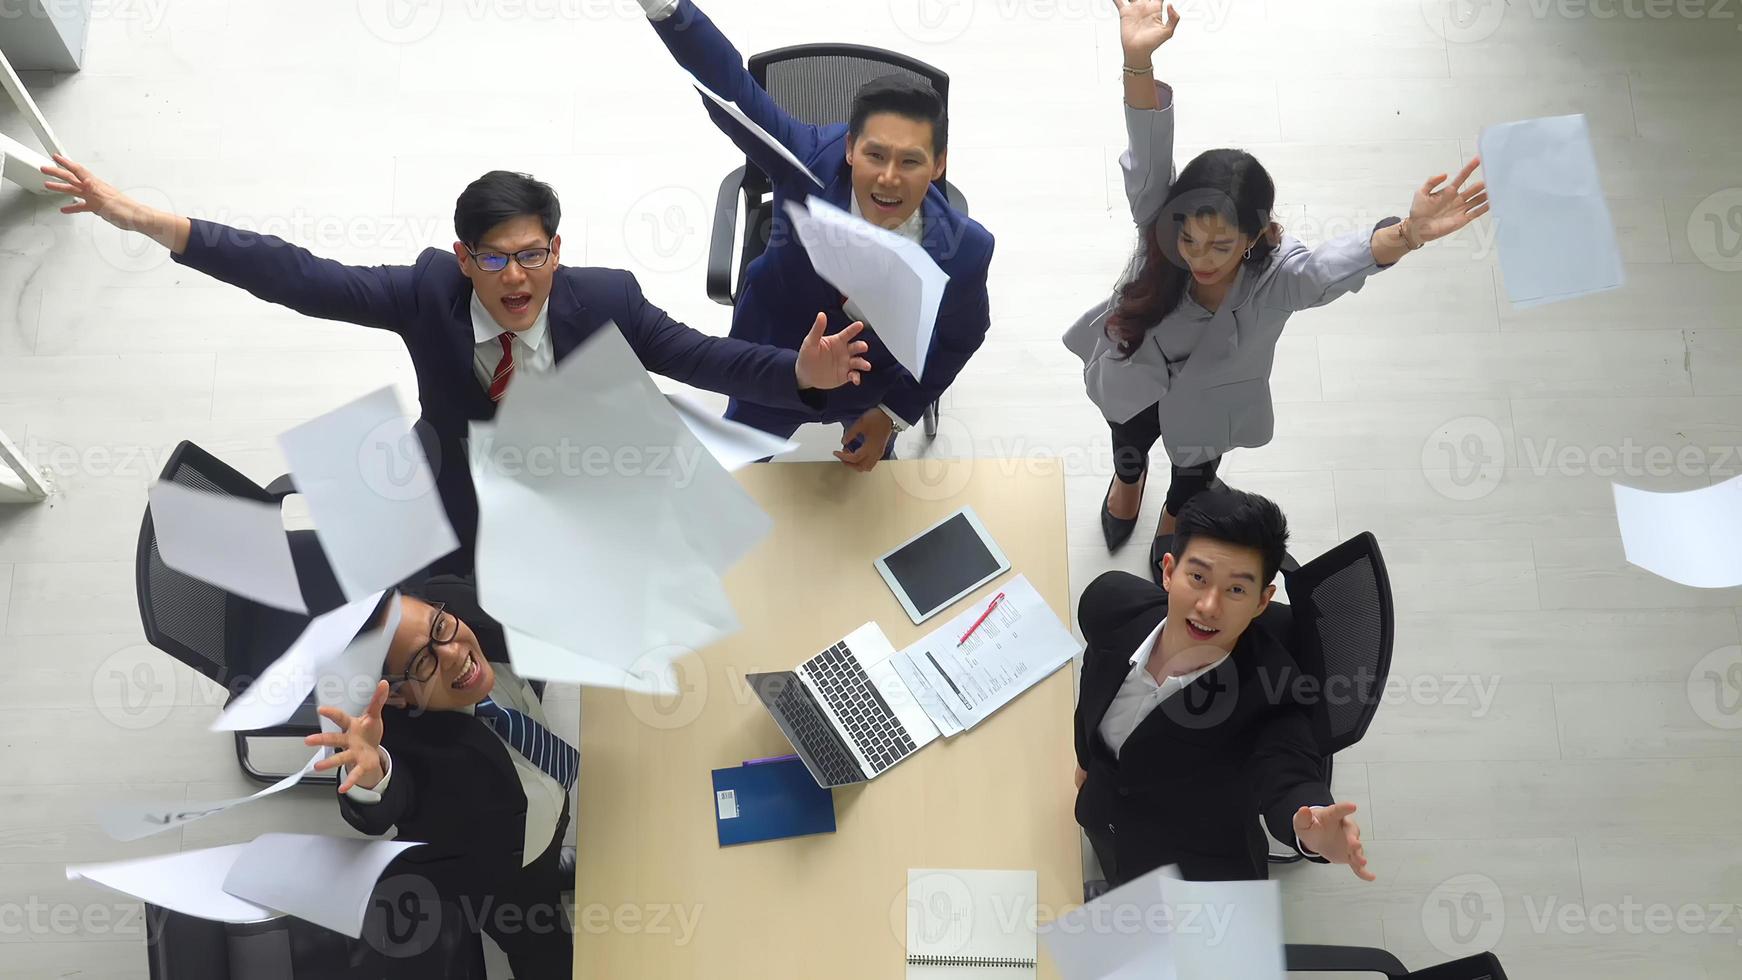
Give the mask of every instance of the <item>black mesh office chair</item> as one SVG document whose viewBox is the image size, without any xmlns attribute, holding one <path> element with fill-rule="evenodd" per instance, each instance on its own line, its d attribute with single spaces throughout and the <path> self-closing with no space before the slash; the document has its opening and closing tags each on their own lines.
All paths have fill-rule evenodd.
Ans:
<svg viewBox="0 0 1742 980">
<path fill-rule="evenodd" d="M 306 625 L 309 617 L 262 605 L 171 569 L 160 558 L 149 506 L 142 521 L 136 560 L 136 586 L 139 610 L 147 642 L 229 690 L 228 701 L 246 690 L 246 684 L 288 648 Z M 183 441 L 171 455 L 158 479 L 207 492 L 276 504 L 295 490 L 288 477 L 281 477 L 265 489 L 191 442 Z M 303 595 L 312 615 L 342 605 L 342 593 L 313 531 L 287 532 Z M 312 695 L 286 723 L 266 729 L 234 733 L 238 762 L 249 777 L 269 784 L 288 774 L 263 772 L 250 761 L 249 740 L 259 738 L 301 738 L 320 730 Z M 309 774 L 303 781 L 336 784 L 336 775 Z"/>
<path fill-rule="evenodd" d="M 804 123 L 817 126 L 848 122 L 853 98 L 863 83 L 888 74 L 907 74 L 931 85 L 948 108 L 949 77 L 937 68 L 895 52 L 856 44 L 831 43 L 791 46 L 752 55 L 746 69 L 779 106 Z M 769 178 L 750 160 L 726 176 L 718 191 L 705 280 L 709 297 L 731 307 L 738 297 L 745 270 L 767 247 L 773 216 L 772 187 Z M 936 184 L 957 211 L 968 214 L 966 198 L 941 175 Z M 923 428 L 928 438 L 936 435 L 938 406 L 934 403 L 925 410 Z M 745 219 L 744 232 L 736 266 L 732 260 L 741 197 Z"/>
<path fill-rule="evenodd" d="M 1358 742 L 1364 735 L 1380 703 L 1391 662 L 1394 639 L 1394 610 L 1388 573 L 1375 536 L 1364 531 L 1304 565 L 1284 573 L 1292 619 L 1293 654 L 1304 672 L 1318 681 L 1320 694 L 1311 721 L 1323 760 L 1324 782 L 1330 785 L 1334 754 Z M 1290 863 L 1301 859 L 1301 855 L 1272 856 L 1273 863 Z"/>
<path fill-rule="evenodd" d="M 150 980 L 378 980 L 394 962 L 380 950 L 402 953 L 414 947 L 419 975 L 434 980 L 487 980 L 481 938 L 467 927 L 463 911 L 456 903 L 442 903 L 438 915 L 408 919 L 404 912 L 418 907 L 377 890 L 362 939 L 355 939 L 294 917 L 280 916 L 259 922 L 240 924 L 214 922 L 146 904 L 146 952 Z"/>
<path fill-rule="evenodd" d="M 1482 953 L 1415 971 L 1408 971 L 1399 960 L 1389 952 L 1376 948 L 1305 944 L 1287 944 L 1285 948 L 1285 961 L 1289 974 L 1339 972 L 1380 974 L 1388 980 L 1506 980 L 1506 975 L 1497 957 L 1491 953 Z"/>
</svg>

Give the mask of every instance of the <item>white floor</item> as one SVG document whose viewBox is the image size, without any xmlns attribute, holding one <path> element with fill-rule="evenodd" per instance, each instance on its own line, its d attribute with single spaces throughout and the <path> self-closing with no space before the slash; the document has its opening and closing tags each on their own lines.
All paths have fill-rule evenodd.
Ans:
<svg viewBox="0 0 1742 980">
<path fill-rule="evenodd" d="M 1367 528 L 1383 542 L 1400 607 L 1392 695 L 1364 741 L 1338 759 L 1338 793 L 1360 804 L 1377 884 L 1316 865 L 1281 872 L 1291 940 L 1385 945 L 1416 968 L 1492 944 L 1514 977 L 1731 978 L 1742 974 L 1742 649 L 1742 590 L 1694 591 L 1651 578 L 1623 563 L 1607 482 L 1689 489 L 1742 471 L 1742 128 L 1742 15 L 1724 3 L 1487 4 L 1449 28 L 1437 0 L 1246 0 L 1188 4 L 1188 21 L 1158 61 L 1178 92 L 1181 159 L 1215 144 L 1249 147 L 1274 173 L 1289 230 L 1312 242 L 1407 208 L 1412 187 L 1470 155 L 1482 124 L 1572 111 L 1588 114 L 1627 265 L 1625 290 L 1531 312 L 1507 308 L 1489 222 L 1410 257 L 1359 295 L 1295 318 L 1279 351 L 1275 442 L 1230 456 L 1223 476 L 1285 505 L 1303 558 Z M 46 504 L 0 512 L 0 977 L 144 977 L 141 928 L 124 902 L 64 877 L 63 865 L 246 839 L 265 829 L 343 830 L 325 790 L 300 791 L 133 845 L 109 842 L 89 819 L 91 805 L 120 793 L 203 800 L 244 792 L 227 740 L 209 733 L 212 693 L 141 645 L 130 561 L 147 486 L 171 445 L 192 438 L 264 480 L 280 471 L 273 435 L 383 382 L 413 383 L 394 337 L 298 318 L 170 264 L 162 252 L 0 188 L 0 426 L 52 475 L 61 493 Z M 654 300 L 700 329 L 723 333 L 729 317 L 701 289 L 714 187 L 737 160 L 630 1 L 313 4 L 126 0 L 97 6 L 85 72 L 25 79 L 67 144 L 100 174 L 143 197 L 192 214 L 274 230 L 338 259 L 398 263 L 451 240 L 451 202 L 466 181 L 491 167 L 523 169 L 555 183 L 565 199 L 564 261 L 633 269 Z M 820 39 L 905 49 L 953 74 L 952 176 L 997 238 L 992 336 L 949 394 L 936 446 L 904 438 L 904 453 L 1064 457 L 1074 587 L 1109 567 L 1141 569 L 1142 540 L 1109 559 L 1095 517 L 1111 467 L 1105 432 L 1058 335 L 1110 286 L 1132 240 L 1119 186 L 1118 35 L 1106 0 L 892 0 L 887 4 L 714 0 L 710 10 L 746 52 Z"/>
</svg>

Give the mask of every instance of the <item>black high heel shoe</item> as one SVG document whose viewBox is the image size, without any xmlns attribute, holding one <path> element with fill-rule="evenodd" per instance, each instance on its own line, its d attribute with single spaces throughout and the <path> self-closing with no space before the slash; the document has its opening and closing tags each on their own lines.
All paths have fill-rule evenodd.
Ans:
<svg viewBox="0 0 1742 980">
<path fill-rule="evenodd" d="M 1109 552 L 1115 551 L 1127 541 L 1133 532 L 1138 520 L 1137 516 L 1127 519 L 1117 518 L 1111 514 L 1107 501 L 1113 488 L 1112 482 L 1109 483 L 1108 496 L 1104 496 L 1101 511 L 1101 522 L 1105 539 Z M 1147 469 L 1138 482 L 1140 495 L 1146 481 Z M 1114 481 L 1118 479 L 1115 474 Z"/>
</svg>

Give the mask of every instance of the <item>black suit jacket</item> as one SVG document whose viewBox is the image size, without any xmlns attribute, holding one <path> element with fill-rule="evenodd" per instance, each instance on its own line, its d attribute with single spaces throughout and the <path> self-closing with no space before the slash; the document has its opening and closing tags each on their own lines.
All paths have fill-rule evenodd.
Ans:
<svg viewBox="0 0 1742 980">
<path fill-rule="evenodd" d="M 1282 643 L 1290 623 L 1287 607 L 1275 602 L 1246 630 L 1227 659 L 1157 707 L 1132 733 L 1117 759 L 1097 730 L 1130 668 L 1129 656 L 1167 614 L 1167 593 L 1150 581 L 1123 572 L 1109 572 L 1096 579 L 1081 596 L 1077 616 L 1087 643 L 1074 725 L 1077 762 L 1088 774 L 1076 800 L 1076 819 L 1091 835 L 1114 850 L 1117 885 L 1166 864 L 1178 864 L 1185 878 L 1196 880 L 1265 879 L 1268 845 L 1254 817 L 1260 813 L 1277 839 L 1293 845 L 1292 815 L 1301 805 L 1325 805 L 1332 802 L 1298 682 L 1302 672 Z"/>
<path fill-rule="evenodd" d="M 363 833 L 382 836 L 397 827 L 397 839 L 424 842 L 426 846 L 407 851 L 401 861 L 416 866 L 449 894 L 498 892 L 519 878 L 528 846 L 539 856 L 561 841 L 525 841 L 526 797 L 507 744 L 489 725 L 472 715 L 454 711 L 427 711 L 384 707 L 382 744 L 391 756 L 392 771 L 380 803 L 364 804 L 340 795 L 341 812 L 348 823 Z M 430 602 L 442 602 L 474 631 L 488 660 L 506 662 L 506 647 L 501 628 L 479 607 L 472 582 L 456 576 L 439 576 L 423 585 Z M 557 836 L 563 833 L 563 821 L 558 821 Z"/>
<path fill-rule="evenodd" d="M 443 503 L 462 549 L 437 567 L 445 571 L 469 572 L 477 525 L 477 505 L 463 443 L 471 420 L 491 420 L 497 408 L 474 373 L 475 341 L 470 309 L 473 290 L 452 253 L 427 248 L 412 266 L 351 266 L 319 257 L 281 239 L 194 219 L 187 249 L 173 260 L 311 317 L 343 321 L 393 331 L 403 339 L 415 370 L 423 414 L 417 428 Z M 548 303 L 549 338 L 558 363 L 606 323 L 614 322 L 648 371 L 745 400 L 793 410 L 810 410 L 821 404 L 825 393 L 797 388 L 796 351 L 703 334 L 673 319 L 644 297 L 633 274 L 621 270 L 565 266 L 557 269 Z"/>
</svg>

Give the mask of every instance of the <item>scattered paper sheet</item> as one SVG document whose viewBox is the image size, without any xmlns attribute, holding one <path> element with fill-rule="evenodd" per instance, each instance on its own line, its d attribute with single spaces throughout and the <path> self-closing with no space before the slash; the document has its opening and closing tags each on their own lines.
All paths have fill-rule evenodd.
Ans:
<svg viewBox="0 0 1742 980">
<path fill-rule="evenodd" d="M 686 397 L 668 393 L 667 398 L 690 431 L 727 471 L 732 472 L 765 458 L 780 456 L 798 448 L 798 443 L 713 414 Z"/>
<path fill-rule="evenodd" d="M 1613 484 L 1613 489 L 1620 532 L 1627 561 L 1665 579 L 1697 588 L 1720 588 L 1742 585 L 1742 476 L 1713 486 L 1684 492 L 1653 492 Z"/>
<path fill-rule="evenodd" d="M 66 876 L 70 881 L 83 878 L 145 902 L 198 918 L 221 922 L 242 923 L 266 920 L 279 914 L 275 909 L 241 899 L 226 892 L 222 886 L 247 844 L 234 844 L 217 847 L 115 862 L 66 866 Z"/>
<path fill-rule="evenodd" d="M 1040 927 L 1041 936 L 1062 980 L 1219 980 L 1236 977 L 1246 980 L 1282 980 L 1286 976 L 1279 883 L 1272 881 L 1192 882 L 1179 879 L 1176 867 L 1168 866 L 1134 880 Z"/>
<path fill-rule="evenodd" d="M 1583 114 L 1535 119 L 1489 126 L 1479 136 L 1479 150 L 1497 234 L 1501 268 L 1509 300 L 1515 307 L 1524 308 L 1618 288 L 1624 283 L 1624 272 L 1611 216 L 1601 186 L 1586 118 Z"/>
<path fill-rule="evenodd" d="M 503 627 L 511 663 L 518 676 L 582 685 L 618 688 L 639 693 L 675 695 L 681 693 L 669 659 L 654 657 L 632 671 L 562 648 L 508 627 Z"/>
<path fill-rule="evenodd" d="M 392 387 L 381 389 L 282 434 L 279 439 L 298 490 L 305 499 L 321 543 L 347 600 L 394 585 L 456 549 L 459 543 L 441 505 L 423 449 Z"/>
<path fill-rule="evenodd" d="M 382 593 L 376 593 L 340 607 L 313 619 L 285 653 L 276 659 L 243 693 L 228 704 L 212 726 L 214 731 L 252 731 L 283 723 L 303 704 L 325 667 L 346 650 L 364 627 Z"/>
<path fill-rule="evenodd" d="M 388 865 L 405 850 L 422 845 L 418 842 L 355 839 L 316 835 L 266 833 L 244 846 L 223 881 L 223 890 L 243 900 L 278 910 L 354 938 L 360 938 L 372 891 Z"/>
<path fill-rule="evenodd" d="M 695 88 L 707 99 L 715 104 L 760 141 L 776 152 L 791 165 L 820 188 L 825 186 L 822 181 L 815 176 L 796 155 L 746 115 L 735 104 L 724 99 L 699 82 L 693 82 Z"/>
<path fill-rule="evenodd" d="M 740 629 L 719 576 L 764 538 L 772 523 L 690 430 L 658 389 L 614 325 L 600 330 L 550 374 L 522 377 L 492 423 L 473 423 L 468 445 L 480 512 L 477 557 L 480 602 L 503 627 L 547 645 L 509 644 L 515 670 L 523 677 L 557 679 L 600 676 L 588 659 L 629 674 L 651 670 Z M 557 650 L 577 659 L 565 668 L 552 659 Z M 561 601 L 551 601 L 551 583 L 565 583 Z"/>
<path fill-rule="evenodd" d="M 166 566 L 229 592 L 281 609 L 302 613 L 306 611 L 279 505 L 202 491 L 178 484 L 158 482 L 149 490 L 149 504 L 158 550 Z"/>
<path fill-rule="evenodd" d="M 987 610 L 991 596 L 984 597 L 901 652 L 931 697 L 920 696 L 928 714 L 940 704 L 947 716 L 931 715 L 941 731 L 970 729 L 1071 660 L 1083 647 L 1024 576 L 1019 574 L 998 588 L 1006 596 L 963 644 L 961 638 Z"/>
<path fill-rule="evenodd" d="M 784 207 L 817 273 L 855 303 L 865 314 L 867 325 L 915 379 L 922 377 L 948 276 L 919 244 L 855 216 L 811 195 L 803 206 L 788 200 Z"/>
<path fill-rule="evenodd" d="M 99 824 L 111 838 L 121 841 L 137 840 L 205 818 L 235 807 L 276 794 L 296 784 L 312 770 L 312 765 L 327 753 L 324 747 L 315 752 L 301 769 L 288 775 L 276 783 L 249 796 L 219 801 L 139 801 L 111 805 L 100 808 L 96 814 Z"/>
<path fill-rule="evenodd" d="M 383 675 L 386 655 L 402 618 L 402 607 L 396 591 L 386 605 L 386 618 L 382 627 L 359 635 L 336 657 L 318 670 L 315 689 L 316 703 L 322 707 L 335 707 L 349 715 L 358 716 L 368 706 Z M 339 727 L 323 716 L 319 720 L 324 732 L 338 732 Z"/>
</svg>

